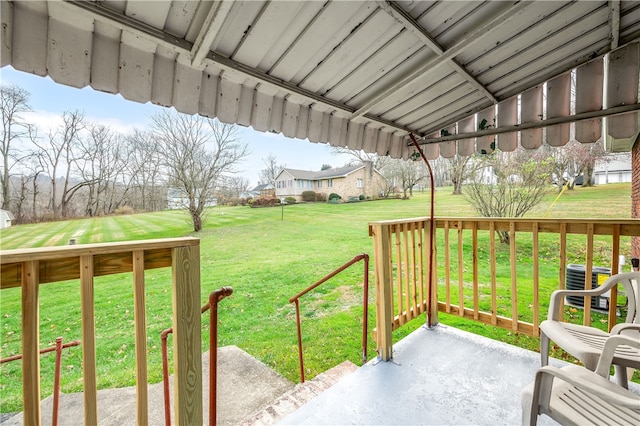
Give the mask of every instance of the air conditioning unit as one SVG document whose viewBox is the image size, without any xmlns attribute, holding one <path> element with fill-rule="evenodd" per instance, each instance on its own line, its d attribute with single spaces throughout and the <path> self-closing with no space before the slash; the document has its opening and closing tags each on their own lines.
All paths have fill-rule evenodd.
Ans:
<svg viewBox="0 0 640 426">
<path fill-rule="evenodd" d="M 568 290 L 585 290 L 585 278 L 586 268 L 584 265 L 572 264 L 568 264 L 566 274 L 566 284 L 565 288 Z M 611 269 L 603 267 L 592 267 L 592 274 L 591 281 L 592 289 L 595 289 L 609 277 L 611 276 Z M 602 310 L 608 311 L 609 307 L 609 291 L 602 295 L 591 298 L 591 309 Z M 566 300 L 568 304 L 579 307 L 584 307 L 584 298 L 580 296 L 567 296 Z"/>
</svg>

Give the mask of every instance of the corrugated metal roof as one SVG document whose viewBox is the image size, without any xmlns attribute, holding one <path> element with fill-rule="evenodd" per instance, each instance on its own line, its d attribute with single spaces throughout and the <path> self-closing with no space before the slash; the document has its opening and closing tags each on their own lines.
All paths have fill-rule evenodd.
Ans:
<svg viewBox="0 0 640 426">
<path fill-rule="evenodd" d="M 449 155 L 491 149 L 486 137 L 476 142 L 476 131 L 491 132 L 504 131 L 499 147 L 508 151 L 525 139 L 530 148 L 538 145 L 538 132 L 534 129 L 517 136 L 509 125 L 563 123 L 574 118 L 568 108 L 568 84 L 557 79 L 554 102 L 547 102 L 548 86 L 530 93 L 528 102 L 509 99 L 590 61 L 597 63 L 577 82 L 581 92 L 609 93 L 609 98 L 581 100 L 580 118 L 633 111 L 615 138 L 633 140 L 637 134 L 638 88 L 638 44 L 627 45 L 640 37 L 640 2 L 631 1 L 543 1 L 527 2 L 505 1 L 176 1 L 107 0 L 103 1 L 2 1 L 2 65 L 51 78 L 63 84 L 122 94 L 126 99 L 169 106 L 186 113 L 197 113 L 261 130 L 407 159 L 411 154 L 408 132 L 435 142 L 444 134 L 471 134 L 467 141 L 428 145 L 429 156 Z M 622 45 L 624 69 L 607 80 L 597 76 L 604 71 L 602 56 Z M 614 85 L 624 86 L 627 97 L 611 95 Z M 598 126 L 582 128 L 580 135 L 597 134 Z M 563 131 L 559 131 L 555 145 L 566 143 Z M 488 126 L 481 126 L 476 112 L 482 112 Z"/>
</svg>

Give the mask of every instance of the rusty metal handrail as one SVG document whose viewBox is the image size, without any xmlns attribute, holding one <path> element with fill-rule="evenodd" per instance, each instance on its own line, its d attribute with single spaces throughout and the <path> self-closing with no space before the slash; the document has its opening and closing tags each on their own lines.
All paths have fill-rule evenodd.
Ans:
<svg viewBox="0 0 640 426">
<path fill-rule="evenodd" d="M 46 353 L 56 351 L 56 356 L 54 374 L 54 380 L 52 417 L 52 426 L 57 426 L 58 422 L 60 390 L 61 363 L 62 351 L 65 348 L 81 345 L 81 343 L 78 339 L 62 345 L 63 337 L 57 337 L 55 346 L 42 349 L 38 352 L 42 355 Z M 0 360 L 0 364 L 21 359 L 23 358 L 22 354 L 20 354 L 1 359 Z"/>
<path fill-rule="evenodd" d="M 368 293 L 369 255 L 364 253 L 355 257 L 351 260 L 335 270 L 304 290 L 289 299 L 289 302 L 295 304 L 296 312 L 296 317 L 298 337 L 298 348 L 300 367 L 301 383 L 305 383 L 301 330 L 301 324 L 299 304 L 299 298 L 319 286 L 333 277 L 359 261 L 364 260 L 363 297 L 363 322 L 362 345 L 362 360 L 363 366 L 366 362 L 368 318 Z"/>
<path fill-rule="evenodd" d="M 201 307 L 201 314 L 210 310 L 210 344 L 209 350 L 210 354 L 210 376 L 209 425 L 216 425 L 217 415 L 217 356 L 217 339 L 218 311 L 217 307 L 219 302 L 226 297 L 231 295 L 234 290 L 230 287 L 223 287 L 209 294 L 208 302 Z M 167 339 L 169 334 L 173 333 L 173 327 L 161 331 L 162 351 L 163 383 L 164 399 L 165 425 L 171 426 L 170 392 L 169 385 L 168 352 Z M 212 305 L 214 309 L 210 309 Z"/>
</svg>

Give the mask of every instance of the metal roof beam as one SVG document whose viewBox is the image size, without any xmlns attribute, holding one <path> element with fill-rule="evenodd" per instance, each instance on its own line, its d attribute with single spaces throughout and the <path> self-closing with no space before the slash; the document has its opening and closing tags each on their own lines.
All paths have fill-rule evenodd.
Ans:
<svg viewBox="0 0 640 426">
<path fill-rule="evenodd" d="M 586 112 L 564 117 L 559 117 L 533 122 L 524 123 L 510 126 L 492 128 L 474 132 L 456 134 L 434 138 L 424 138 L 421 144 L 437 143 L 485 136 L 489 136 L 524 130 L 542 128 L 554 125 L 569 123 L 590 119 L 599 118 L 640 111 L 640 104 L 632 104 L 628 105 L 624 105 L 601 110 Z"/>
<path fill-rule="evenodd" d="M 383 0 L 377 1 L 377 3 L 382 10 L 391 16 L 416 36 L 428 47 L 435 52 L 438 56 L 442 57 L 445 51 L 418 22 L 403 9 L 394 2 L 390 2 Z M 459 74 L 486 97 L 494 103 L 498 102 L 493 94 L 468 71 L 456 62 L 450 55 L 446 60 L 455 70 Z"/>
<path fill-rule="evenodd" d="M 205 20 L 194 42 L 191 52 L 192 56 L 191 65 L 196 68 L 201 68 L 206 57 L 209 52 L 211 44 L 219 32 L 233 5 L 233 1 L 222 1 L 213 2 Z"/>
<path fill-rule="evenodd" d="M 609 2 L 609 20 L 610 34 L 609 32 L 610 45 L 611 51 L 617 48 L 619 44 L 620 22 L 620 0 L 614 0 Z"/>
<path fill-rule="evenodd" d="M 377 105 L 396 92 L 403 89 L 425 73 L 443 64 L 446 60 L 454 57 L 464 48 L 468 47 L 490 31 L 495 31 L 496 26 L 511 20 L 529 6 L 528 2 L 520 2 L 515 5 L 485 24 L 469 34 L 449 49 L 445 51 L 439 56 L 429 60 L 410 74 L 376 95 L 369 101 L 360 108 L 354 112 L 351 118 L 362 117 Z"/>
<path fill-rule="evenodd" d="M 184 39 L 176 37 L 161 30 L 157 29 L 95 2 L 64 0 L 70 4 L 84 10 L 96 19 L 110 23 L 121 30 L 128 31 L 136 35 L 159 44 L 178 54 L 191 54 L 195 45 Z M 327 98 L 267 74 L 209 50 L 204 59 L 213 62 L 224 70 L 234 71 L 256 80 L 260 83 L 304 97 L 315 103 L 321 104 L 350 115 L 354 113 L 355 108 Z M 379 117 L 362 114 L 358 117 L 363 117 L 370 121 L 395 130 L 410 133 L 412 130 Z"/>
</svg>

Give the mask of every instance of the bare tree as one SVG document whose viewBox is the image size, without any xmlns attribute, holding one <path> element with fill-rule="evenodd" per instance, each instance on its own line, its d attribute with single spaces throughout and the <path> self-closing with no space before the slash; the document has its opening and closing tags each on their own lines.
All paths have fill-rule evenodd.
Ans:
<svg viewBox="0 0 640 426">
<path fill-rule="evenodd" d="M 86 216 L 92 216 L 111 213 L 121 203 L 116 199 L 117 177 L 125 167 L 126 159 L 123 154 L 119 136 L 103 125 L 89 123 L 87 127 L 88 132 L 87 136 L 79 140 L 79 147 L 82 156 L 76 162 L 80 174 L 88 189 L 85 210 Z"/>
<path fill-rule="evenodd" d="M 527 152 L 522 149 L 513 153 L 506 153 L 495 151 L 484 158 L 486 166 L 493 169 L 494 183 L 486 183 L 478 179 L 467 185 L 464 195 L 478 212 L 485 217 L 521 217 L 542 201 L 542 197 L 548 193 L 551 165 L 550 159 L 540 161 L 534 158 Z M 505 231 L 498 231 L 501 243 L 509 243 L 509 233 Z"/>
<path fill-rule="evenodd" d="M 80 133 L 85 127 L 84 114 L 77 110 L 72 112 L 64 112 L 62 117 L 63 123 L 55 129 L 50 131 L 47 142 L 38 141 L 34 137 L 34 143 L 39 148 L 44 167 L 51 180 L 50 207 L 55 216 L 69 217 L 71 200 L 80 188 L 88 184 L 84 181 L 72 185 L 71 177 L 80 155 L 77 149 L 80 137 Z M 58 172 L 62 169 L 64 176 L 62 181 L 63 187 L 60 196 L 58 196 Z"/>
<path fill-rule="evenodd" d="M 127 175 L 132 187 L 131 203 L 133 208 L 145 211 L 158 211 L 166 206 L 167 191 L 164 173 L 162 156 L 157 147 L 156 140 L 151 132 L 137 130 L 127 137 L 127 143 L 128 151 L 126 164 L 127 168 Z"/>
<path fill-rule="evenodd" d="M 21 153 L 15 146 L 17 141 L 29 135 L 31 126 L 23 120 L 22 114 L 26 112 L 30 111 L 29 101 L 29 94 L 26 90 L 14 85 L 0 87 L 0 107 L 2 114 L 3 129 L 2 132 L 2 142 L 0 146 L 0 152 L 2 156 L 2 170 L 0 174 L 0 184 L 2 203 L 2 209 L 8 209 L 10 205 L 10 184 L 11 170 L 20 160 Z"/>
<path fill-rule="evenodd" d="M 382 172 L 383 176 L 395 186 L 401 188 L 403 192 L 403 197 L 406 198 L 413 195 L 413 187 L 429 176 L 425 164 L 421 161 L 416 161 L 397 159 L 393 159 L 386 165 Z"/>
<path fill-rule="evenodd" d="M 351 156 L 352 160 L 348 165 L 356 165 L 363 164 L 368 161 L 372 163 L 374 168 L 380 172 L 393 160 L 387 156 L 381 156 L 374 153 L 368 153 L 362 150 L 352 150 L 348 148 L 344 147 L 333 147 L 332 152 L 337 155 L 340 154 L 346 154 Z"/>
<path fill-rule="evenodd" d="M 276 157 L 271 153 L 266 157 L 262 159 L 265 168 L 260 171 L 259 179 L 263 183 L 267 183 L 273 185 L 275 188 L 276 182 L 276 178 L 279 173 L 287 166 L 283 164 L 278 164 Z"/>
<path fill-rule="evenodd" d="M 478 169 L 482 167 L 482 162 L 477 160 L 476 156 L 462 156 L 456 153 L 454 157 L 448 159 L 450 168 L 450 178 L 454 187 L 453 194 L 458 195 L 462 194 L 463 183 L 475 175 Z"/>
<path fill-rule="evenodd" d="M 238 139 L 236 126 L 221 123 L 215 120 L 196 115 L 192 116 L 165 111 L 152 117 L 152 130 L 162 154 L 164 163 L 167 170 L 169 185 L 182 193 L 187 200 L 184 207 L 188 210 L 193 222 L 195 232 L 202 230 L 202 223 L 205 207 L 211 203 L 216 186 L 223 175 L 236 172 L 237 165 L 247 154 L 247 145 Z"/>
</svg>

